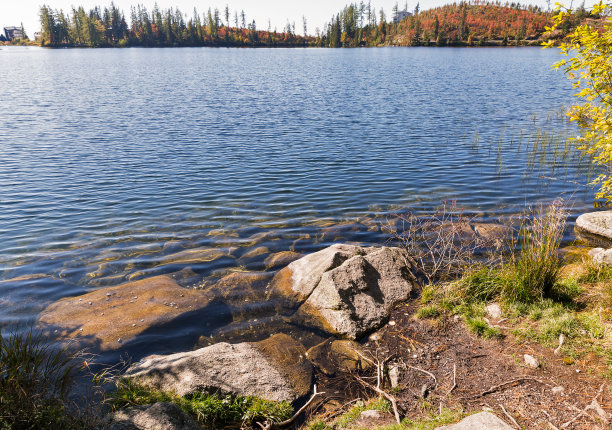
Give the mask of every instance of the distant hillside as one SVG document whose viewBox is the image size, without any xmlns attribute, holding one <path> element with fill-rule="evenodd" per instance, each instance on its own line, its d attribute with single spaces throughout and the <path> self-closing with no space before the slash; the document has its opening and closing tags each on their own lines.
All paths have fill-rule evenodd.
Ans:
<svg viewBox="0 0 612 430">
<path fill-rule="evenodd" d="M 428 10 L 414 14 L 390 29 L 386 43 L 397 45 L 414 45 L 434 43 L 438 45 L 453 45 L 462 42 L 468 44 L 479 43 L 483 44 L 487 41 L 496 40 L 507 41 L 527 41 L 539 39 L 545 31 L 545 27 L 550 25 L 551 14 L 543 11 L 538 6 L 530 6 L 524 7 L 514 3 L 508 4 L 475 2 L 477 3 L 456 3 Z"/>
<path fill-rule="evenodd" d="M 525 6 L 515 3 L 488 2 L 478 1 L 455 3 L 419 12 L 418 6 L 406 17 L 398 23 L 388 23 L 382 10 L 378 14 L 361 3 L 350 4 L 332 18 L 324 33 L 317 38 L 318 46 L 345 47 L 368 46 L 410 46 L 435 45 L 439 46 L 492 45 L 536 45 L 540 43 L 545 32 L 545 27 L 551 25 L 552 13 L 543 10 L 538 6 Z M 584 8 L 579 8 L 552 37 L 559 38 L 563 37 L 577 25 L 587 19 L 592 18 Z M 397 16 L 397 10 L 393 11 L 391 21 Z"/>
</svg>

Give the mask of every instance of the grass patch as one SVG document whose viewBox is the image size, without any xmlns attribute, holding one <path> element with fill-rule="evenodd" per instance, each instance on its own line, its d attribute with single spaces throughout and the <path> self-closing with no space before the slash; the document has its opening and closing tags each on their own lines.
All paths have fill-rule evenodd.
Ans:
<svg viewBox="0 0 612 430">
<path fill-rule="evenodd" d="M 80 429 L 88 426 L 85 415 L 78 412 L 69 399 L 69 395 L 74 385 L 74 377 L 77 371 L 76 356 L 69 354 L 64 350 L 54 349 L 48 345 L 43 335 L 30 331 L 24 334 L 0 335 L 0 429 L 42 429 L 49 428 Z"/>
<path fill-rule="evenodd" d="M 498 339 L 502 337 L 502 333 L 499 328 L 492 327 L 487 323 L 483 317 L 466 317 L 466 323 L 470 331 L 481 337 L 489 339 Z"/>
<path fill-rule="evenodd" d="M 604 264 L 599 264 L 595 262 L 590 258 L 586 258 L 582 260 L 582 272 L 578 278 L 576 282 L 585 283 L 596 283 L 609 280 L 612 280 L 612 267 Z"/>
<path fill-rule="evenodd" d="M 290 418 L 293 412 L 292 406 L 287 402 L 274 402 L 255 397 L 248 397 L 202 393 L 196 393 L 186 396 L 179 396 L 175 394 L 157 390 L 136 383 L 129 379 L 120 379 L 116 381 L 116 389 L 111 396 L 111 405 L 116 409 L 137 405 L 147 405 L 159 402 L 168 402 L 177 404 L 187 413 L 194 417 L 201 424 L 215 428 L 221 428 L 228 425 L 253 426 L 257 422 L 280 422 Z"/>
<path fill-rule="evenodd" d="M 439 307 L 434 304 L 422 307 L 417 311 L 417 317 L 420 319 L 429 319 L 438 317 L 441 313 Z"/>
</svg>

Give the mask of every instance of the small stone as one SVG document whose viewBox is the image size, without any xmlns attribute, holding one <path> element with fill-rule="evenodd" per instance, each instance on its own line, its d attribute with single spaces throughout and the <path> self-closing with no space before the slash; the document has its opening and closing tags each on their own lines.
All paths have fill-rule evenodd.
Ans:
<svg viewBox="0 0 612 430">
<path fill-rule="evenodd" d="M 118 343 L 122 343 L 122 339 L 120 337 L 117 341 Z"/>
<path fill-rule="evenodd" d="M 106 296 L 109 297 L 111 296 L 111 293 L 107 293 Z"/>
<path fill-rule="evenodd" d="M 540 365 L 539 361 L 534 357 L 528 354 L 524 354 L 524 360 L 526 365 L 531 368 L 535 369 L 539 367 Z"/>
<path fill-rule="evenodd" d="M 382 339 L 380 334 L 378 333 L 374 333 L 370 335 L 368 339 L 373 342 L 376 341 L 380 341 Z"/>
<path fill-rule="evenodd" d="M 421 388 L 421 396 L 423 399 L 427 398 L 427 397 L 429 393 L 429 389 L 427 385 L 425 384 L 423 384 Z"/>
<path fill-rule="evenodd" d="M 500 319 L 502 315 L 502 311 L 500 305 L 497 303 L 491 303 L 486 306 L 486 311 L 489 316 L 490 317 L 496 320 Z"/>
<path fill-rule="evenodd" d="M 399 387 L 400 375 L 400 369 L 398 365 L 396 364 L 392 364 L 389 370 L 389 377 L 391 384 L 392 388 L 396 388 Z"/>
<path fill-rule="evenodd" d="M 79 299 L 79 301 L 82 301 L 82 299 Z"/>
<path fill-rule="evenodd" d="M 93 303 L 91 301 L 87 304 L 92 305 Z"/>
<path fill-rule="evenodd" d="M 552 388 L 552 393 L 557 395 L 558 394 L 562 394 L 564 391 L 564 387 L 562 386 L 557 386 Z"/>
<path fill-rule="evenodd" d="M 79 331 L 83 331 L 83 328 L 80 328 Z"/>
<path fill-rule="evenodd" d="M 144 319 L 139 320 L 142 322 L 144 322 Z"/>
<path fill-rule="evenodd" d="M 360 418 L 365 420 L 366 419 L 379 419 L 383 416 L 383 412 L 378 410 L 366 410 L 361 413 Z"/>
<path fill-rule="evenodd" d="M 396 322 L 394 321 L 389 321 L 388 325 L 391 326 L 395 326 L 396 324 Z"/>
<path fill-rule="evenodd" d="M 132 327 L 136 327 L 136 326 L 135 322 L 133 325 L 132 323 Z"/>
<path fill-rule="evenodd" d="M 104 313 L 101 313 L 101 316 L 104 316 Z"/>
</svg>

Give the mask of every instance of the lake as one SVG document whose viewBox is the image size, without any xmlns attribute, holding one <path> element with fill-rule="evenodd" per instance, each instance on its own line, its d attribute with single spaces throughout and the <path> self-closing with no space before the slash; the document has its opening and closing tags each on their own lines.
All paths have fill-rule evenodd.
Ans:
<svg viewBox="0 0 612 430">
<path fill-rule="evenodd" d="M 488 222 L 521 210 L 524 206 L 564 196 L 572 201 L 572 219 L 592 205 L 593 194 L 578 184 L 588 183 L 588 170 L 578 159 L 540 151 L 544 142 L 557 145 L 575 131 L 560 111 L 572 102 L 573 92 L 563 73 L 549 68 L 559 58 L 557 51 L 531 48 L 232 49 L 211 48 L 59 50 L 3 47 L 0 51 L 1 82 L 0 103 L 0 325 L 6 329 L 33 323 L 42 309 L 55 300 L 123 282 L 190 269 L 186 287 L 205 287 L 232 270 L 275 271 L 265 259 L 277 252 L 309 253 L 339 241 L 383 244 L 389 237 L 381 226 L 398 211 L 428 213 L 451 199 L 467 213 Z M 198 262 L 180 259 L 181 251 L 211 248 L 221 250 L 221 256 Z M 230 338 L 242 330 L 229 324 L 210 334 L 214 338 Z M 260 255 L 244 259 L 244 255 L 259 248 Z"/>
</svg>

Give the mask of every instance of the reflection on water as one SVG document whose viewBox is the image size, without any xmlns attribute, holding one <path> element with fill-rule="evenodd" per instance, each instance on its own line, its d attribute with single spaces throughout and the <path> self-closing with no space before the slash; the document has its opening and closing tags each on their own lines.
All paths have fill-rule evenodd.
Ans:
<svg viewBox="0 0 612 430">
<path fill-rule="evenodd" d="M 400 48 L 344 50 L 127 49 L 123 50 L 9 50 L 0 52 L 0 65 L 11 72 L 2 83 L 0 121 L 3 137 L 0 143 L 0 325 L 35 320 L 40 310 L 56 299 L 147 277 L 183 271 L 183 286 L 206 289 L 228 274 L 239 272 L 274 272 L 292 259 L 335 242 L 383 243 L 388 239 L 381 227 L 388 217 L 400 211 L 427 212 L 449 198 L 483 222 L 520 211 L 526 204 L 564 196 L 572 198 L 575 214 L 587 207 L 593 196 L 580 185 L 589 181 L 588 165 L 570 149 L 567 137 L 576 132 L 558 110 L 571 102 L 572 90 L 562 75 L 549 69 L 555 58 L 554 51 L 527 48 L 483 49 Z M 261 298 L 253 297 L 249 316 L 219 329 L 211 335 L 231 339 L 262 327 L 283 325 Z"/>
</svg>

